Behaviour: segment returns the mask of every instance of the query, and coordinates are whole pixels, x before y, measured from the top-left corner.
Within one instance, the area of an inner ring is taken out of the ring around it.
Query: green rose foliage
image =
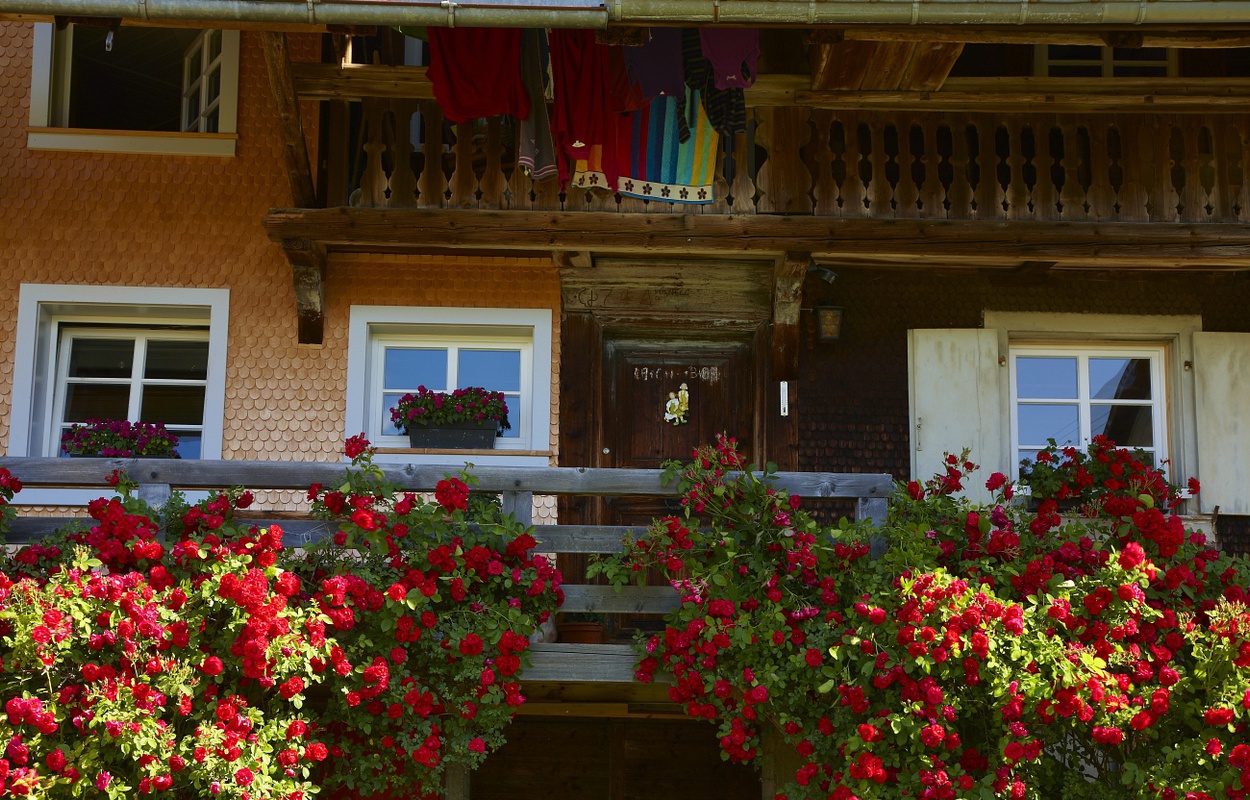
[[[847,523],[822,528],[793,498],[744,464],[732,440],[722,438],[686,463],[669,466],[683,496],[681,513],[653,524],[648,535],[592,567],[619,585],[664,569],[683,598],[661,634],[640,642],[639,680],[671,675],[671,695],[691,715],[716,723],[724,758],[741,762],[757,759],[767,739],[778,743],[777,760],[794,778],[781,794],[788,798],[1142,798],[1241,798],[1250,795],[1250,611],[1246,608],[1250,569],[1246,559],[1219,553],[1171,514],[1180,497],[1156,469],[1105,441],[1095,442],[1066,492],[1053,483],[1065,470],[1049,470],[1050,492],[1034,512],[1013,498],[1015,487],[998,473],[986,481],[995,502],[983,508],[957,497],[975,468],[966,455],[947,458],[947,471],[926,484],[899,485],[883,528]],[[1090,517],[1066,519],[1057,513],[1055,493],[1079,496]],[[881,559],[868,555],[874,538],[889,546]]]
[[[471,496],[464,478],[441,481],[433,503],[396,490],[372,463],[369,443],[355,437],[347,445],[355,465],[339,488],[309,490],[315,509],[338,528],[331,538],[294,552],[284,549],[279,528],[260,529],[235,516],[252,502],[252,494],[235,487],[193,507],[166,504],[163,519],[131,494],[132,484],[118,480],[119,496],[91,503],[92,523],[20,550],[0,571],[0,736],[7,745],[0,761],[0,794],[53,798],[156,795],[286,800],[401,790],[409,797],[439,794],[447,765],[474,767],[503,742],[503,730],[523,701],[516,674],[528,662],[529,637],[560,603],[560,575],[543,557],[533,555],[534,538],[494,503]]]

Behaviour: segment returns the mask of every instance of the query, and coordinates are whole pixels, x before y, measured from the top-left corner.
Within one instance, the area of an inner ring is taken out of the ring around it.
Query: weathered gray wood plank
[[[577,644],[551,643],[532,645],[532,664],[519,675],[523,681],[581,682],[610,682],[633,683],[637,657],[629,645],[611,644]]]
[[[563,584],[565,600],[560,610],[566,612],[589,612],[663,615],[675,609],[679,606],[679,597],[676,591],[670,587],[658,586],[626,586],[619,589],[609,586],[577,584]]]
[[[623,538],[628,534],[639,539],[649,530],[643,526],[543,525],[534,526],[534,534],[539,542],[538,550],[565,553],[617,553],[623,550]]]
[[[197,489],[242,485],[253,488],[305,489],[314,482],[333,486],[342,481],[345,463],[232,460],[111,459],[0,458],[0,466],[8,469],[27,485],[57,487],[103,486],[112,470],[125,470],[130,478],[141,483],[164,483],[176,488]],[[472,469],[479,480],[478,490],[490,492],[531,492],[542,494],[623,495],[675,495],[675,488],[662,485],[660,470],[568,468],[482,467]],[[893,479],[887,474],[789,473],[778,473],[774,485],[804,497],[837,498],[888,497]],[[383,465],[386,478],[409,490],[430,491],[448,472],[462,469],[463,463],[440,465]]]

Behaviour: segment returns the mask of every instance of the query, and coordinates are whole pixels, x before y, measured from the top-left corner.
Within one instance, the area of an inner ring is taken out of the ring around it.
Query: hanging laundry
[[[698,91],[688,90],[684,96],[690,108],[696,109],[696,116],[688,140],[680,143],[678,134],[681,112],[676,98],[664,95],[654,98],[647,108],[628,115],[622,123],[621,139],[627,159],[620,177],[613,182],[601,166],[601,148],[592,148],[588,157],[577,162],[573,185],[586,189],[601,188],[632,197],[680,203],[701,204],[714,202],[713,187],[719,138],[702,107]]]
[[[711,64],[715,89],[748,88],[754,84],[759,53],[759,29],[747,28],[735,28],[705,27],[699,29],[702,53]]]
[[[596,43],[594,31],[554,29],[549,32],[550,55],[554,90],[553,112],[551,126],[557,152],[561,186],[567,185],[570,164],[580,158],[587,158],[593,146],[600,146],[602,170],[613,183],[619,177],[621,160],[617,140],[620,114],[612,112],[613,106],[621,104],[619,84],[613,82],[610,47]]]
[[[546,31],[542,29],[526,29],[521,32],[520,66],[522,82],[530,100],[530,112],[520,125],[518,164],[533,180],[541,180],[558,173],[557,160],[545,96],[544,79],[547,73],[545,53]]]
[[[507,114],[523,120],[530,114],[530,100],[522,81],[520,69],[521,31],[515,28],[445,28],[429,27],[430,65],[427,73],[433,86],[434,95],[445,117],[451,122],[460,123],[483,117]]]
[[[716,88],[712,63],[703,54],[700,29],[683,28],[683,61],[687,86],[700,91],[704,109],[713,127],[723,136],[730,140],[735,133],[746,132],[745,97],[741,88]],[[687,120],[692,115],[686,111]]]
[[[650,40],[640,47],[623,47],[623,55],[630,77],[640,86],[644,99],[649,100],[661,94],[666,94],[676,97],[684,96],[685,76],[682,58],[682,34],[679,28],[658,27],[650,29]]]

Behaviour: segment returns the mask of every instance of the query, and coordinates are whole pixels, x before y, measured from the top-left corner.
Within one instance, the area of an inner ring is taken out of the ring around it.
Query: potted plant
[[[606,642],[606,634],[604,626],[604,618],[603,614],[593,613],[566,612],[559,615],[557,621],[557,641],[564,643],[588,643],[597,644]]]
[[[73,425],[63,433],[61,440],[61,450],[70,456],[126,458],[139,457],[164,458],[179,458],[177,451],[178,437],[166,430],[163,424],[94,418]]]
[[[505,429],[510,428],[507,416],[508,409],[503,393],[490,391],[480,387],[466,387],[447,393],[430,390],[420,385],[416,392],[403,395],[391,412],[392,422],[409,436],[410,445],[415,448],[465,448],[488,449],[493,447],[495,438]]]

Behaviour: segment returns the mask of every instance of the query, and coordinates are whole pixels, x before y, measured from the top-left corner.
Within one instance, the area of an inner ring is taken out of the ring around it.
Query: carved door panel
[[[737,437],[749,458],[755,417],[753,347],[746,341],[637,341],[608,339],[604,348],[605,390],[602,439],[608,449],[602,466],[630,468],[659,468],[667,459],[688,459],[695,447],[712,442],[719,431]],[[683,400],[681,414],[674,420],[675,407]]]

